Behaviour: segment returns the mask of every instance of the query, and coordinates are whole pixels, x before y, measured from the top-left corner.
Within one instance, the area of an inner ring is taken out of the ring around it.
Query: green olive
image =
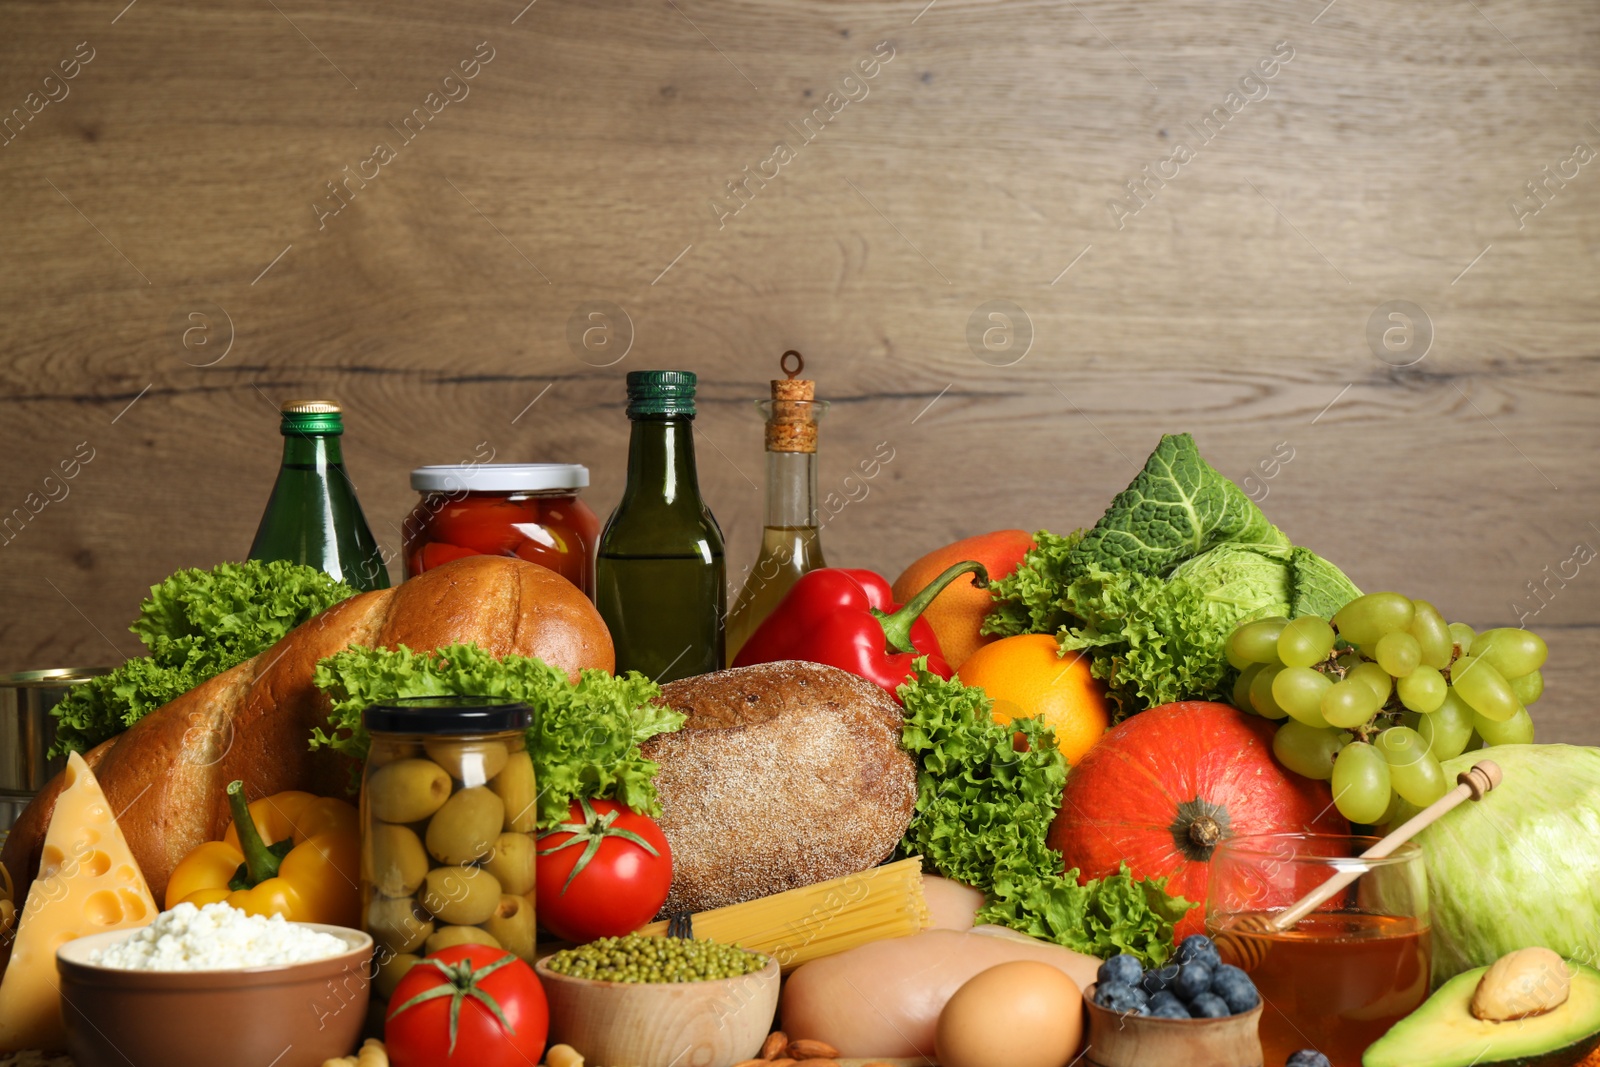
[[[437,867],[427,874],[420,897],[422,905],[438,919],[449,924],[470,926],[482,923],[494,913],[501,895],[499,883],[492,875],[480,869],[469,867]]]
[[[427,955],[432,955],[446,948],[469,944],[499,948],[503,947],[496,937],[484,929],[474,926],[446,926],[438,928],[426,941],[425,950]]]
[[[366,929],[378,942],[397,953],[409,953],[418,950],[434,930],[433,919],[411,898],[396,898],[374,897],[367,906]]]
[[[365,761],[369,772],[387,764],[403,759],[419,757],[423,755],[422,745],[416,742],[385,739],[373,741]]]
[[[517,895],[502,895],[494,913],[482,924],[484,929],[494,936],[500,946],[531,963],[534,959],[536,940],[535,905],[531,898]]]
[[[366,797],[370,811],[378,818],[389,823],[410,823],[426,819],[440,809],[451,795],[451,782],[449,774],[437,764],[425,759],[408,758],[389,763],[370,772],[366,782]]]
[[[499,835],[490,853],[483,863],[483,868],[495,876],[505,893],[519,896],[531,891],[535,884],[536,845],[532,837],[523,833],[507,832]]]
[[[430,864],[421,840],[416,833],[407,827],[378,822],[374,825],[366,839],[370,867],[364,873],[377,892],[387,897],[404,897],[412,895],[422,883]]]
[[[529,834],[536,829],[537,811],[537,794],[534,767],[527,751],[510,752],[504,770],[490,782],[490,787],[504,802],[506,814],[504,829]]]
[[[490,853],[499,834],[504,816],[504,805],[498,796],[482,786],[462,789],[449,798],[429,821],[425,838],[428,851],[435,859],[444,864],[459,865],[477,861]]]
[[[429,757],[443,767],[455,778],[470,787],[483,785],[500,773],[507,761],[507,745],[502,741],[487,741],[438,740],[426,742],[424,746]]]
[[[380,954],[383,958],[379,964],[373,980],[373,988],[378,997],[385,1000],[391,997],[400,980],[411,967],[419,961],[420,957],[412,953],[391,953],[380,949]]]

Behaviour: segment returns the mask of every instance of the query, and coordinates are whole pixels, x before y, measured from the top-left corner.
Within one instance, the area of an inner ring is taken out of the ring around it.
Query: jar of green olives
[[[532,963],[535,949],[535,862],[536,788],[534,767],[525,746],[531,708],[494,697],[446,697],[408,698],[367,708],[365,721],[371,740],[361,793],[363,927],[377,942],[375,992],[386,999],[407,969],[421,957],[450,946],[471,943],[503,948]]]

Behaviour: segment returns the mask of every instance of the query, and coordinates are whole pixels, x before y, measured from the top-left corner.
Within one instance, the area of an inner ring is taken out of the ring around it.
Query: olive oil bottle
[[[327,400],[299,400],[282,404],[280,432],[284,439],[282,465],[249,552],[249,559],[290,561],[315,567],[361,591],[388,588],[390,583],[383,555],[369,528],[344,465],[339,441],[343,431],[341,406]]]
[[[817,505],[817,421],[828,405],[815,400],[815,381],[793,377],[804,369],[799,352],[787,351],[780,364],[789,378],[770,381],[772,399],[759,403],[766,416],[766,514],[760,553],[729,614],[726,661],[730,666],[741,647],[782,600],[799,576],[826,565],[821,547]],[[788,361],[794,358],[794,372],[789,372]]]
[[[660,683],[722,669],[725,648],[726,576],[723,533],[700,496],[693,439],[696,375],[680,371],[646,371],[627,374],[628,416],[632,422],[626,489],[601,535],[596,564],[596,603],[615,644],[617,672],[634,669]]]

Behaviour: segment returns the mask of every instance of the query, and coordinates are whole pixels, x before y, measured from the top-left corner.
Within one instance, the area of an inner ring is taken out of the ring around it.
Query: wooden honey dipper
[[[1254,970],[1264,959],[1268,949],[1267,936],[1292,930],[1303,919],[1366,872],[1358,868],[1340,871],[1285,910],[1271,917],[1255,914],[1240,916],[1236,924],[1216,935],[1219,950],[1225,950],[1246,971]],[[1378,860],[1387,857],[1425,828],[1468,799],[1478,801],[1502,782],[1503,772],[1494,761],[1484,760],[1458,775],[1458,786],[1389,833],[1361,855],[1360,859]]]

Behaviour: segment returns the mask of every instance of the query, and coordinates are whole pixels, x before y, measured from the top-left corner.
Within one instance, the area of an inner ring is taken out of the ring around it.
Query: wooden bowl
[[[627,983],[577,978],[555,973],[543,959],[535,967],[549,1001],[550,1044],[565,1043],[577,1049],[590,1064],[625,1064],[629,1067],[726,1067],[755,1058],[772,1027],[781,979],[777,960],[770,957],[764,969],[736,978],[676,983]]]
[[[1264,1056],[1258,1033],[1262,1004],[1248,1012],[1220,1019],[1170,1019],[1121,1014],[1094,1003],[1095,983],[1084,990],[1084,1003],[1088,1016],[1087,1061],[1097,1067],[1263,1067]]]
[[[227,970],[157,972],[108,968],[89,963],[92,953],[131,936],[135,930],[114,931],[69,941],[58,950],[57,960],[68,1047],[77,1067],[217,1067],[220,1063],[283,1067],[319,1067],[326,1059],[345,1056],[356,1048],[367,1009],[372,938],[359,930],[320,924],[299,924],[340,938],[349,951],[325,959],[295,964]]]

